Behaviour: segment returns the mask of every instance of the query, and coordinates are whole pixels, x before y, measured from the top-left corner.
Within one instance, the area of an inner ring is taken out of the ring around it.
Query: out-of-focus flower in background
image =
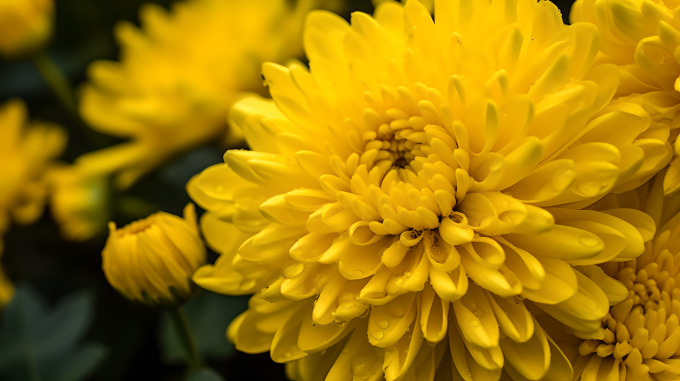
[[[142,220],[137,221],[118,229],[112,221],[109,225],[110,234],[102,254],[102,268],[110,284],[123,295],[130,300],[152,305],[178,305],[191,298],[197,290],[191,279],[197,268],[206,262],[206,252],[199,235],[194,204],[188,204],[184,210],[184,219],[161,211]]]
[[[23,102],[19,100],[11,100],[0,107],[0,256],[3,251],[3,236],[9,228],[11,222],[22,224],[28,224],[39,218],[43,210],[47,193],[47,183],[44,175],[52,164],[52,160],[62,152],[66,142],[66,133],[59,127],[51,124],[39,122],[28,122],[26,108]],[[12,286],[0,271],[0,306],[5,304],[11,296]]]
[[[66,134],[60,127],[48,123],[38,122],[27,122],[26,108],[22,101],[12,100],[0,107],[0,161],[1,165],[0,170],[0,234],[4,233],[9,227],[11,221],[21,224],[26,224],[35,221],[42,213],[47,193],[47,182],[44,175],[54,159],[62,152],[66,142]]]
[[[598,61],[616,64],[620,67],[622,82],[617,91],[616,97],[627,97],[626,101],[640,103],[656,122],[666,124],[671,128],[670,142],[674,142],[674,159],[667,172],[664,184],[665,194],[677,193],[680,189],[680,142],[676,138],[680,131],[680,58],[677,54],[680,43],[680,14],[674,9],[678,6],[676,1],[626,0],[579,0],[572,6],[571,19],[572,23],[586,22],[594,24],[600,31],[602,38]]]
[[[50,188],[50,209],[54,219],[58,224],[64,239],[75,241],[85,241],[101,231],[109,220],[108,205],[109,199],[108,195],[109,191],[108,178],[104,176],[92,175],[85,173],[76,165],[63,165],[50,170],[48,177]]]
[[[226,113],[230,106],[246,92],[266,93],[260,73],[260,64],[266,61],[281,62],[302,54],[301,32],[305,15],[318,4],[313,0],[300,0],[294,9],[287,0],[238,1],[228,0],[187,0],[173,5],[170,13],[155,5],[145,5],[141,10],[142,29],[123,22],[115,31],[121,46],[121,62],[102,61],[93,63],[89,68],[90,80],[82,89],[81,110],[83,116],[92,127],[107,134],[130,138],[130,142],[83,156],[78,161],[89,168],[98,168],[101,173],[118,172],[117,184],[126,188],[139,177],[172,156],[211,140],[223,139],[231,145],[243,138],[237,130],[227,128]]]
[[[274,100],[251,98],[239,101],[231,111],[232,124],[240,127],[252,151],[232,150],[225,153],[225,164],[211,167],[188,183],[189,196],[208,211],[201,224],[208,243],[222,254],[215,264],[200,268],[193,279],[202,287],[226,294],[254,293],[248,310],[233,322],[228,333],[239,350],[250,353],[270,351],[274,361],[287,363],[290,378],[311,381],[328,372],[330,379],[397,379],[445,377],[452,369],[465,379],[499,379],[504,371],[517,380],[551,380],[572,375],[565,357],[534,319],[527,305],[550,314],[581,339],[603,339],[602,321],[612,304],[626,295],[608,295],[599,285],[612,279],[598,274],[596,265],[609,261],[625,261],[640,255],[651,236],[643,230],[653,220],[640,211],[617,212],[581,210],[610,192],[624,192],[639,186],[670,162],[669,125],[653,122],[641,106],[632,102],[609,105],[619,83],[617,66],[595,63],[599,37],[592,24],[564,25],[558,9],[548,1],[471,2],[466,8],[444,0],[436,3],[435,22],[421,3],[411,0],[404,6],[390,1],[379,6],[374,17],[354,12],[351,26],[335,15],[319,11],[308,16],[304,39],[310,66],[265,64],[262,71]]]
[[[40,50],[47,42],[52,31],[53,5],[53,0],[0,0],[0,56],[7,58],[23,58]]]

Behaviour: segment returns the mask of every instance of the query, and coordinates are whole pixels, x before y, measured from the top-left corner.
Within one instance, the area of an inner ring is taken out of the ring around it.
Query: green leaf
[[[203,368],[191,373],[188,377],[186,381],[223,381],[224,379],[218,374],[214,371],[208,368]]]
[[[56,381],[65,381],[80,380],[84,379],[95,370],[100,363],[105,359],[108,354],[107,348],[102,345],[95,343],[88,343],[83,346],[74,353],[62,367],[60,372],[55,378]]]
[[[93,298],[88,292],[81,292],[69,296],[56,305],[53,309],[48,309],[36,293],[21,284],[17,289],[14,297],[3,312],[0,333],[0,379],[55,381],[76,381],[84,379],[96,368],[107,354],[106,348],[98,344],[78,345],[92,320]]]
[[[193,333],[199,353],[203,358],[208,357],[223,359],[234,353],[234,347],[226,338],[226,330],[231,320],[247,308],[247,298],[221,295],[207,291],[203,291],[183,306],[185,312]],[[158,334],[162,357],[166,363],[177,363],[185,361],[186,357],[183,347],[167,313],[164,313],[162,318]]]

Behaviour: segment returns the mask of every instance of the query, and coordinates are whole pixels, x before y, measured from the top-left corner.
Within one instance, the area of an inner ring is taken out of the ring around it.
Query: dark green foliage
[[[185,312],[195,338],[197,347],[201,357],[218,359],[230,356],[235,350],[232,344],[226,340],[226,329],[231,320],[247,308],[247,298],[243,297],[239,298],[220,295],[207,291],[203,291],[193,299],[183,306]],[[168,314],[163,314],[158,334],[162,359],[168,363],[174,363],[183,362],[185,358],[185,352],[181,345],[176,331],[170,323]]]
[[[19,286],[13,299],[3,312],[0,334],[0,378],[9,380],[54,381],[74,381],[83,380],[90,375],[107,355],[107,349],[101,344],[82,342],[92,320],[94,299],[88,292],[79,292],[66,297],[53,307],[48,307],[28,286]]]

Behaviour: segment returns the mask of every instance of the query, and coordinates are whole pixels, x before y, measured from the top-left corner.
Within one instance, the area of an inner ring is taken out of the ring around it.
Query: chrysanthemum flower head
[[[680,189],[680,143],[676,138],[679,132],[680,122],[680,64],[676,51],[680,45],[680,17],[676,1],[664,0],[579,0],[572,6],[571,19],[573,23],[584,22],[592,23],[598,28],[602,36],[599,58],[599,62],[609,62],[620,66],[622,83],[617,92],[617,97],[630,97],[626,100],[642,104],[656,122],[669,125],[672,130],[670,140],[674,142],[674,159],[664,181],[665,194],[677,193]]]
[[[241,127],[252,151],[234,150],[225,153],[225,164],[210,167],[187,184],[191,197],[208,211],[201,223],[207,242],[222,254],[215,265],[203,266],[193,278],[202,287],[228,294],[258,293],[251,299],[249,310],[234,321],[228,334],[245,353],[270,351],[274,361],[289,362],[289,376],[303,380],[334,379],[422,379],[452,372],[466,380],[499,379],[504,371],[516,380],[552,380],[571,376],[570,364],[535,320],[527,307],[548,312],[581,338],[603,339],[601,320],[608,312],[611,300],[599,286],[602,280],[594,265],[609,261],[625,261],[642,254],[647,237],[642,230],[653,221],[642,212],[578,210],[609,193],[636,188],[669,162],[671,154],[668,125],[653,123],[640,105],[622,102],[609,106],[618,85],[618,67],[594,64],[599,38],[592,24],[565,26],[554,4],[529,0],[479,2],[437,1],[434,20],[418,1],[382,4],[373,16],[353,13],[351,25],[333,14],[318,11],[308,16],[304,40],[311,66],[264,64],[263,73],[274,101],[252,98],[237,102],[231,113],[232,123]]]
[[[601,265],[598,276],[606,275],[619,282],[602,282],[602,287],[615,303],[601,322],[605,332],[604,338],[584,340],[565,335],[555,322],[543,321],[549,331],[570,359],[574,367],[575,380],[620,380],[625,381],[648,380],[674,380],[680,378],[680,329],[678,323],[680,316],[680,290],[676,284],[680,279],[677,262],[680,254],[680,198],[676,196],[663,197],[663,176],[657,176],[654,180],[635,190],[618,195],[610,195],[594,205],[592,209],[633,208],[647,212],[656,224],[651,224],[645,228],[646,235],[655,237],[646,244],[645,251],[640,257],[624,262],[610,262]]]
[[[201,0],[188,0],[174,4],[171,12],[151,3],[143,6],[140,13],[142,28],[138,28],[129,23],[121,23],[116,30],[122,53],[120,62],[102,61],[93,63],[89,68],[90,82],[83,88],[81,108],[82,115],[92,127],[107,134],[130,138],[130,143],[83,156],[80,162],[101,172],[120,171],[119,185],[126,186],[171,156],[211,140],[223,137],[231,142],[240,139],[240,134],[225,125],[227,110],[245,92],[264,93],[259,67],[265,61],[282,62],[301,53],[301,35],[304,15],[317,3],[311,0],[300,1],[294,10],[286,0],[247,1]]]

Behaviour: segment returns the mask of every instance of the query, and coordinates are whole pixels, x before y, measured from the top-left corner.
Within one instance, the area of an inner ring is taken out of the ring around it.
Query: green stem
[[[120,196],[116,203],[116,210],[127,215],[138,218],[142,218],[162,210],[160,207],[152,203],[142,199],[132,196]]]
[[[70,87],[69,83],[59,68],[45,51],[44,51],[33,58],[33,62],[40,74],[54,93],[58,99],[67,110],[76,117],[78,116],[75,99]]]
[[[27,337],[29,337],[28,328],[26,325],[26,319],[20,319],[20,330],[22,331],[21,338],[23,348],[26,354],[26,364],[29,377],[29,381],[41,381],[41,378],[37,360],[35,350],[31,342]],[[21,299],[22,304],[24,299]]]
[[[78,110],[75,96],[68,81],[59,68],[46,52],[45,50],[33,57],[33,64],[61,104],[75,120],[75,125],[86,138],[95,146],[99,144],[101,139],[85,122],[80,116]]]
[[[185,314],[181,306],[177,306],[170,309],[169,311],[174,324],[182,344],[185,349],[187,355],[187,359],[191,370],[198,370],[201,366],[201,361],[191,329]]]

